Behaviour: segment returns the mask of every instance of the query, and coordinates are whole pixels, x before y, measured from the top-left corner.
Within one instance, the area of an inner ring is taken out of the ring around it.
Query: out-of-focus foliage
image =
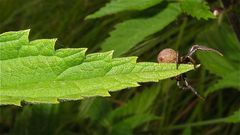
[[[155,5],[158,4],[164,0],[112,0],[111,2],[106,4],[107,5],[103,7],[98,11],[93,14],[87,16],[86,19],[102,17],[103,16],[116,13],[123,11],[139,10],[143,10]]]
[[[204,18],[203,19],[215,18],[213,14],[209,9],[209,8],[204,1],[200,0],[180,0],[180,4],[182,11],[183,11],[192,16],[197,18],[198,19]]]
[[[133,19],[125,21],[124,22],[117,25],[115,30],[114,31],[110,33],[110,37],[105,40],[102,44],[101,46],[103,51],[115,50],[115,55],[118,56],[123,54],[127,52],[137,44],[143,40],[143,39],[152,34],[153,34],[162,29],[170,23],[175,20],[180,13],[180,9],[178,4],[168,4],[170,5],[156,15],[152,17],[148,18]]]
[[[132,19],[119,24],[115,26],[115,30],[110,33],[110,37],[106,39],[101,46],[103,51],[108,51],[113,49],[116,50],[115,56],[121,55],[127,52],[148,36],[153,34],[161,30],[170,23],[175,20],[181,12],[185,12],[189,14],[194,17],[207,19],[214,18],[213,14],[209,11],[209,7],[207,6],[199,0],[183,0],[181,1],[170,1],[174,3],[168,5],[165,9],[154,16],[147,19],[143,18]],[[124,10],[144,9],[151,6],[156,5],[162,1],[160,0],[150,0],[139,1],[113,0],[108,4],[104,7],[95,13],[86,18],[94,18],[99,17]]]
[[[210,28],[206,30],[201,32],[198,37],[198,40],[197,40],[199,44],[205,44],[207,43],[212,47],[222,51],[224,57],[219,57],[214,54],[206,53],[200,53],[199,52],[198,57],[203,65],[207,69],[212,73],[216,74],[222,78],[210,85],[205,94],[206,95],[212,92],[220,90],[223,90],[223,88],[230,88],[232,87],[237,89],[240,90],[240,64],[239,66],[240,60],[240,43],[237,38],[234,34],[230,27],[225,24],[220,25],[215,23]]]
[[[226,88],[232,87],[237,89],[240,90],[239,88],[240,88],[239,78],[240,76],[240,71],[238,70],[239,71],[234,71],[226,75],[215,84],[214,84],[207,89],[206,94],[206,95],[215,91],[217,91],[221,89]]]
[[[207,42],[209,47],[215,48],[219,50],[223,53],[224,57],[219,57],[213,54],[209,53],[202,53],[198,55],[198,57],[208,70],[213,73],[219,76],[223,77],[231,72],[235,71],[240,69],[240,65],[238,64],[240,61],[239,56],[240,58],[240,43],[235,35],[235,34],[231,28],[224,23],[220,25],[216,23],[213,23],[213,24],[209,26],[199,34],[197,41],[198,44],[207,44]]]
[[[240,98],[239,86],[232,86],[240,81],[239,77],[228,79],[231,73],[239,71],[239,41],[233,28],[233,24],[229,22],[229,14],[240,14],[239,1],[233,0],[237,3],[231,3],[227,0],[209,0],[207,1],[199,0],[195,3],[199,9],[195,9],[193,5],[189,6],[185,5],[185,12],[180,2],[190,3],[187,1],[153,1],[146,0],[150,4],[133,7],[137,2],[132,5],[124,5],[120,9],[112,8],[108,14],[101,13],[102,18],[90,19],[84,19],[89,15],[99,12],[103,9],[111,6],[111,2],[124,2],[124,0],[97,0],[93,1],[85,0],[65,0],[61,1],[49,0],[37,0],[31,1],[17,0],[0,0],[0,33],[15,30],[31,29],[30,40],[44,38],[54,38],[58,37],[56,48],[67,48],[72,47],[85,48],[89,48],[87,53],[101,51],[103,43],[110,39],[109,33],[114,33],[116,27],[133,20],[147,20],[152,18],[168,9],[169,4],[180,4],[181,13],[171,21],[165,24],[162,28],[142,37],[130,47],[123,53],[126,56],[135,55],[139,57],[139,61],[156,61],[157,53],[164,48],[170,48],[177,49],[181,55],[186,53],[193,44],[199,44],[211,47],[218,50],[224,54],[224,57],[205,52],[199,52],[196,56],[200,59],[201,67],[187,74],[188,79],[190,84],[201,94],[207,93],[206,101],[202,102],[192,93],[188,91],[183,91],[176,86],[176,82],[172,80],[164,80],[157,83],[146,83],[139,87],[112,93],[110,98],[90,98],[82,101],[66,102],[55,105],[27,105],[21,108],[13,106],[2,106],[0,109],[0,134],[35,135],[50,134],[79,135],[93,134],[97,135],[102,134],[154,134],[152,135],[165,134],[174,135],[183,133],[187,135],[192,134],[196,135],[209,134],[234,135],[240,133],[239,124],[239,110]],[[213,19],[209,9],[216,8],[227,2],[231,4],[218,16]],[[162,21],[152,23],[153,27],[161,26]],[[130,35],[126,39],[121,41],[133,40],[134,36]],[[136,32],[148,31],[147,26]],[[132,28],[124,29],[125,33],[130,33]],[[121,43],[116,43],[111,47],[115,50],[114,46]],[[214,87],[214,92],[207,91]],[[205,17],[210,19],[205,21]]]
[[[226,119],[225,117],[225,122],[234,123],[239,123],[240,119],[240,110],[239,110],[235,112],[234,113],[234,114],[230,116],[229,115]]]

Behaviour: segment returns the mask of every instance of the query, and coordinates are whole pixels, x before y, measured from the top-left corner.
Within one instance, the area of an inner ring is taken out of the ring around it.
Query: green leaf
[[[205,94],[205,95],[209,95],[208,94],[222,89],[231,87],[240,90],[240,71],[234,71],[236,72],[232,72],[226,75],[220,80],[215,84],[208,88]]]
[[[108,122],[104,124],[112,125],[108,123],[112,123],[115,119],[121,119],[124,117],[132,115],[147,113],[147,112],[156,99],[157,96],[160,91],[160,88],[155,86],[152,87],[147,89],[146,89],[141,93],[138,94],[134,96],[134,98],[122,106],[116,109],[109,114],[108,115],[104,121],[104,122]]]
[[[234,68],[233,66],[228,59],[224,58],[226,57],[224,55],[223,57],[213,53],[209,52],[209,53],[204,52],[202,53],[198,53],[198,55],[197,55],[200,60],[202,65],[212,73],[213,73],[219,76],[223,76],[222,77],[228,74],[230,73],[228,72],[232,72],[236,70]]]
[[[37,105],[35,106],[30,106],[24,107],[20,114],[17,116],[14,127],[12,128],[11,133],[13,135],[17,135],[36,134],[37,131],[37,134],[54,134],[57,129],[59,125],[58,124],[64,125],[67,120],[64,116],[59,113],[59,106],[53,105]]]
[[[202,0],[180,0],[180,4],[182,11],[192,16],[192,17],[196,17],[198,19],[204,18],[203,19],[215,18],[215,17],[211,11],[210,11],[208,6],[207,6],[205,2],[202,2]]]
[[[97,122],[104,118],[108,113],[112,111],[112,105],[110,101],[106,99],[101,97],[96,97],[94,98],[90,98],[82,101],[81,104],[79,111],[79,118],[90,118],[92,121]]]
[[[197,38],[197,42],[201,44],[206,45],[213,48],[217,49],[224,54],[224,58],[228,59],[229,62],[233,61],[237,61],[240,62],[240,58],[239,60],[240,54],[240,43],[237,38],[235,34],[235,33],[231,27],[224,23],[223,23],[220,25],[216,22],[204,28],[201,32]],[[209,36],[210,35],[212,36]]]
[[[0,77],[1,84],[0,87],[0,104],[7,104],[20,105],[20,101],[24,101],[34,103],[57,103],[61,100],[76,100],[84,98],[82,97],[99,96],[109,96],[109,91],[114,91],[123,89],[129,87],[135,87],[139,86],[138,82],[146,82],[153,81],[155,82],[159,80],[175,76],[193,69],[193,65],[181,65],[180,69],[176,70],[176,66],[174,63],[170,64],[161,64],[150,62],[144,62],[136,63],[136,57],[112,58],[112,52],[96,53],[85,55],[86,49],[76,49],[70,48],[54,50],[54,44],[55,40],[50,39],[37,40],[30,42],[28,40],[29,31],[10,32],[4,33],[0,35],[0,49],[1,59],[0,64],[1,68]]]
[[[184,129],[182,134],[185,135],[191,135],[192,133],[191,127],[189,127],[191,126],[187,127]]]
[[[232,123],[239,123],[240,121],[240,108],[239,110],[234,112],[234,114],[229,116],[226,118],[225,117],[225,122]]]
[[[93,14],[87,16],[86,19],[89,19],[101,17],[103,16],[112,14],[127,10],[129,11],[132,10],[143,10],[155,5],[158,4],[164,0],[113,0],[109,3],[107,3],[105,7],[103,7],[99,10]]]
[[[132,133],[133,129],[140,125],[150,121],[160,119],[159,117],[153,115],[147,114],[139,114],[141,115],[136,115],[129,118],[125,119],[122,121],[116,124],[112,127],[111,134],[114,135],[132,135]]]
[[[197,43],[199,44],[208,46],[218,50],[223,53],[224,56],[222,57],[218,55],[211,53],[198,53],[198,55],[197,55],[200,60],[202,65],[211,72],[219,76],[224,77],[230,73],[231,72],[235,72],[233,71],[239,70],[240,66],[238,63],[240,62],[239,58],[240,56],[240,43],[237,38],[232,29],[228,26],[223,23],[223,24],[219,25],[215,23],[214,23],[207,27],[202,30],[202,31],[197,38]]]
[[[117,25],[116,26],[116,30],[110,33],[110,37],[106,39],[102,46],[101,46],[103,51],[115,50],[115,56],[119,56],[127,52],[133,47],[140,42],[145,38],[150,35],[155,33],[161,30],[170,23],[175,20],[180,13],[179,5],[176,3],[172,4],[169,4],[168,7],[156,15],[152,17],[145,19],[147,18],[141,18],[129,20],[124,22]]]
[[[159,85],[158,85],[143,90],[141,93],[135,95],[132,100],[131,100],[125,104],[114,110],[109,113],[102,121],[102,125],[106,127],[111,127],[111,125],[113,125],[112,130],[112,134],[132,134],[133,129],[137,126],[144,123],[155,119],[159,119],[159,117],[155,116],[149,112],[152,110],[149,110],[150,108],[155,102],[159,92],[160,92],[160,88]]]

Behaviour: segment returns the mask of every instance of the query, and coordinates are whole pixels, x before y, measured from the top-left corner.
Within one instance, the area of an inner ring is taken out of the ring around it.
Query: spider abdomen
[[[159,63],[175,63],[177,58],[177,52],[174,50],[170,48],[165,48],[167,49],[163,49],[158,55],[158,59],[157,57]]]

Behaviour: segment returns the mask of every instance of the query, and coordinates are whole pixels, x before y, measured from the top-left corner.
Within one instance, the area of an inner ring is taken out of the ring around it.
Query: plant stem
[[[182,40],[186,26],[188,21],[187,18],[184,18],[182,25],[181,25],[179,33],[177,39],[176,43],[174,47],[174,49],[179,50],[179,47],[182,41]]]
[[[236,12],[235,10],[234,12],[234,8],[237,8],[240,4],[239,4],[240,2],[237,0],[222,0],[223,5],[225,9],[231,9],[229,10],[231,11],[227,12],[227,16],[229,21],[232,26],[232,27],[234,30],[239,41],[240,41],[240,19]]]
[[[172,126],[165,128],[162,129],[164,130],[175,130],[184,128],[189,127],[201,126],[213,124],[219,123],[223,123],[225,120],[225,118],[221,118],[212,120],[204,121],[193,123],[184,124],[180,125]]]

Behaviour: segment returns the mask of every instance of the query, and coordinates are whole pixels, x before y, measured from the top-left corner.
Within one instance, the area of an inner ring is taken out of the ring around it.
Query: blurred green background
[[[194,18],[183,13],[176,19],[161,30],[150,35],[120,56],[139,56],[138,61],[152,61],[156,62],[156,58],[160,50],[167,48],[172,48],[177,50],[182,54],[186,54],[189,48],[195,44],[200,44],[220,50],[224,54],[224,58],[210,53],[197,53],[197,57],[202,65],[199,69],[188,73],[188,78],[192,86],[202,95],[206,95],[206,101],[199,100],[194,94],[189,91],[184,91],[178,88],[175,81],[170,79],[161,81],[157,83],[143,83],[142,86],[135,88],[130,88],[117,92],[111,93],[111,97],[105,98],[99,97],[89,98],[79,101],[64,102],[56,105],[42,104],[44,105],[27,105],[23,107],[9,106],[0,106],[0,135],[6,135],[10,134],[17,135],[103,135],[109,134],[118,135],[150,135],[167,134],[174,135],[178,134],[191,135],[235,135],[240,134],[240,109],[240,85],[240,43],[227,16],[231,12],[240,16],[239,5],[233,5],[218,17],[214,19],[207,20]],[[97,52],[102,51],[101,46],[106,39],[109,38],[109,33],[114,30],[114,26],[119,23],[130,19],[151,17],[158,12],[164,9],[168,3],[161,3],[141,11],[126,11],[111,15],[95,19],[90,19],[86,20],[85,17],[93,13],[106,4],[109,0],[96,0],[92,1],[88,0],[36,0],[32,1],[28,0],[0,0],[0,33],[27,29],[31,29],[30,36],[30,40],[46,38],[58,38],[56,45],[56,49],[61,48],[88,48],[88,53]],[[208,0],[209,7],[216,7],[221,6],[221,2],[217,0]],[[229,117],[237,111],[239,117]],[[142,28],[142,32],[149,28]],[[124,31],[128,34],[128,28]],[[226,120],[226,118],[232,118],[232,120]]]

